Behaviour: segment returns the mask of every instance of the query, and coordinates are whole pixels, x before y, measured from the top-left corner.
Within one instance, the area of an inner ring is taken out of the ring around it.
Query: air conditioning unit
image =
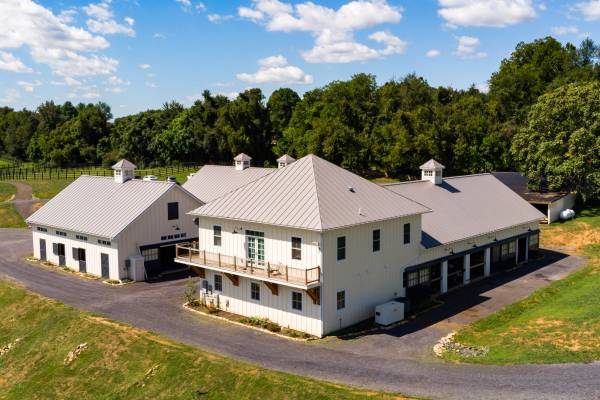
[[[375,321],[377,324],[386,326],[400,321],[404,319],[404,303],[396,301],[392,301],[379,305],[375,307]]]

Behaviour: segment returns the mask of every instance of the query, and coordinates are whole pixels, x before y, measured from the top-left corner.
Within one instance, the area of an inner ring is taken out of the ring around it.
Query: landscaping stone
[[[443,337],[434,345],[433,350],[438,357],[442,357],[443,353],[447,351],[452,352],[460,356],[465,357],[478,357],[485,356],[489,351],[489,347],[465,346],[455,341],[454,338],[456,332],[453,332]]]
[[[0,348],[0,356],[2,356],[6,354],[12,350],[22,339],[23,338],[18,338],[4,346]]]
[[[88,348],[88,347],[87,343],[83,343],[78,345],[76,349],[74,351],[70,351],[64,361],[64,364],[67,365],[71,364],[82,352]]]

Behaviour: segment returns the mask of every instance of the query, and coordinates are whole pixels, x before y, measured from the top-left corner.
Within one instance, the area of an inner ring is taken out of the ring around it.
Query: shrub
[[[196,298],[196,286],[191,278],[188,278],[186,285],[186,288],[184,294],[184,298],[187,304],[191,304],[197,301]]]

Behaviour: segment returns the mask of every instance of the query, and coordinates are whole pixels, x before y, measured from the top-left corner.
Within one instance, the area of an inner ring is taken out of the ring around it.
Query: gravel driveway
[[[446,333],[529,294],[534,290],[564,276],[584,263],[580,258],[549,253],[545,265],[532,265],[503,278],[495,278],[452,293],[447,306],[437,308],[408,324],[350,339],[331,339],[308,343],[295,342],[186,312],[180,307],[185,286],[184,280],[151,284],[137,283],[121,287],[115,287],[40,268],[21,261],[23,256],[31,253],[31,233],[26,230],[0,229],[0,275],[20,282],[32,290],[48,297],[54,298],[82,309],[96,312],[204,349],[270,368],[339,382],[430,398],[451,399],[600,399],[600,363],[548,365],[492,366],[449,364],[434,358],[431,346]]]

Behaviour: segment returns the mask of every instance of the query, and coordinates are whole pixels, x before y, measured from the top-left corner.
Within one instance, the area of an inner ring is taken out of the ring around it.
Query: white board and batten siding
[[[209,252],[238,257],[242,259],[246,259],[246,230],[264,232],[265,262],[284,265],[295,268],[308,269],[320,266],[321,260],[319,246],[321,236],[318,232],[230,220],[201,217],[199,221],[199,249]],[[241,277],[237,287],[222,273],[206,270],[206,278],[214,289],[214,274],[222,274],[223,291],[219,292],[220,306],[223,310],[250,317],[266,318],[284,327],[302,331],[318,336],[322,336],[322,330],[320,306],[315,304],[303,290],[291,288],[279,283],[278,295],[273,295],[268,287],[259,280]],[[291,254],[291,237],[298,237],[302,238],[301,253],[301,260],[293,260]],[[292,295],[293,291],[302,293],[302,311],[294,310],[292,306]],[[260,287],[260,301],[252,300],[250,290],[251,282],[259,283]],[[214,245],[213,229],[215,225],[221,227],[221,246]]]
[[[448,256],[451,251],[458,253],[471,250],[475,247],[472,246],[481,247],[495,244],[494,238],[500,241],[513,237],[525,234],[530,231],[535,231],[539,229],[539,221],[529,222],[524,224],[471,238],[444,245],[440,245],[429,249],[422,248],[420,256],[413,265],[424,263]]]
[[[548,211],[547,218],[549,224],[556,221],[560,220],[560,213],[564,210],[569,209],[573,209],[575,204],[575,195],[571,193],[549,204],[548,205]]]
[[[402,274],[404,266],[408,265],[419,256],[421,224],[420,214],[396,219],[371,223],[323,232],[323,265],[323,284],[321,288],[321,305],[323,312],[323,333],[326,334],[357,323],[374,316],[375,306],[386,302],[403,295],[403,287]],[[346,236],[346,260],[337,261],[337,240],[339,236]],[[376,228],[381,230],[381,249],[377,252],[373,252],[373,232]],[[337,310],[337,292],[345,291],[345,308]],[[410,243],[404,245],[403,232],[405,223],[410,223]]]
[[[128,226],[118,237],[120,254],[119,262],[122,266],[128,258],[140,254],[139,246],[152,245],[172,241],[174,239],[162,241],[160,237],[171,235],[185,233],[188,239],[195,238],[198,232],[198,228],[193,221],[193,217],[186,214],[201,204],[199,201],[175,187],[165,193]],[[168,220],[168,203],[179,202],[179,218],[175,220]]]
[[[40,247],[40,239],[46,239],[46,260],[57,265],[59,264],[59,257],[53,253],[53,243],[61,243],[65,245],[65,262],[66,266],[74,270],[79,271],[79,262],[73,258],[73,248],[81,248],[85,249],[86,255],[86,272],[93,275],[101,276],[101,253],[107,254],[109,258],[109,275],[111,279],[118,279],[121,275],[118,266],[118,249],[115,242],[111,242],[110,246],[99,244],[97,240],[107,240],[107,239],[49,227],[45,227],[48,232],[41,232],[37,230],[38,226],[32,225],[34,258],[41,258]],[[77,234],[87,237],[87,241],[75,238]],[[66,232],[66,237],[57,235],[56,231]]]

